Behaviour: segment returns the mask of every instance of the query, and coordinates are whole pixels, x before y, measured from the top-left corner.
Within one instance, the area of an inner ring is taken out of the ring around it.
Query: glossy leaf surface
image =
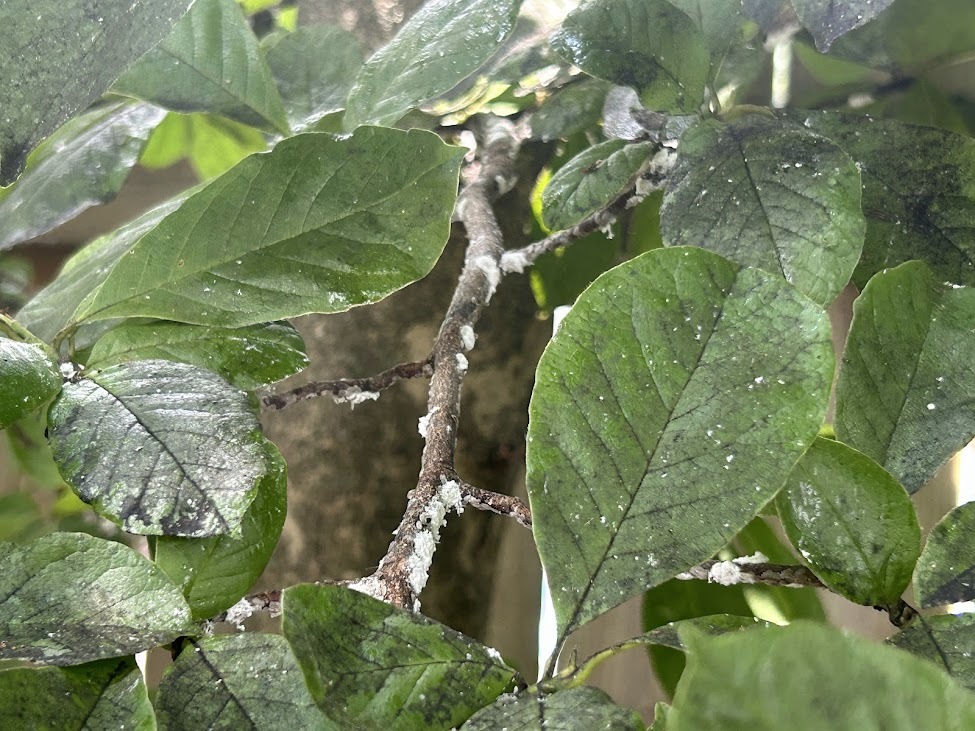
[[[238,536],[244,514],[256,495],[256,484],[267,469],[258,420],[246,395],[213,373],[191,365],[158,360],[128,362],[109,367],[66,386],[49,410],[49,438],[54,458],[63,477],[85,502],[92,503],[98,512],[121,524],[126,531],[146,535],[210,536],[228,533]]]
[[[126,546],[79,533],[55,533],[24,545],[0,543],[0,659],[22,659],[57,665],[73,665],[98,659],[132,654],[194,632],[188,606],[179,591],[159,568]]]
[[[792,465],[814,437],[823,418],[833,365],[827,320],[822,310],[778,277],[753,269],[743,269],[703,249],[675,248],[649,252],[601,276],[578,300],[540,360],[530,411],[527,478],[537,544],[548,575],[561,634],[713,555],[751,520],[780,487]]]
[[[0,336],[0,381],[4,385],[0,391],[0,429],[4,429],[38,409],[60,391],[63,379],[50,350],[34,343],[23,342]]]

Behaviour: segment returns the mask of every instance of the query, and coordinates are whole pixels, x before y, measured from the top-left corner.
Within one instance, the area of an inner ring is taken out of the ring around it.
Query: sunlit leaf
[[[257,418],[246,395],[209,371],[186,364],[157,360],[123,362],[66,385],[49,411],[49,441],[61,474],[83,499],[131,533],[199,537],[229,533],[239,536],[239,526],[256,493],[256,484],[267,469]]]
[[[0,49],[0,110],[0,185],[9,185],[19,175],[31,150],[77,112],[82,111],[101,96],[122,72],[166,35],[191,4],[192,0],[132,0],[126,3],[107,0],[12,0],[0,4],[0,26],[4,29]]]
[[[863,243],[865,223],[860,206],[860,176],[850,156],[827,139],[792,123],[759,115],[752,115],[727,123],[715,120],[702,121],[682,135],[676,165],[661,208],[661,230],[666,244],[704,246],[739,263],[777,273],[821,305],[829,304],[848,282],[859,258]]]
[[[649,252],[603,275],[579,298],[541,359],[531,404],[528,443],[528,483],[536,539],[548,578],[562,635],[647,588],[659,584],[714,554],[751,520],[780,487],[792,465],[815,436],[824,415],[833,365],[828,323],[822,310],[778,277],[753,269],[743,269],[703,249],[675,248]]]
[[[448,91],[481,66],[499,49],[514,28],[522,0],[443,0],[423,5],[400,29],[395,38],[374,54],[358,74],[348,98],[345,125],[350,130],[365,124],[391,125],[411,109]]]
[[[72,665],[98,659],[132,654],[194,632],[189,609],[179,591],[159,568],[126,546],[80,533],[55,533],[25,545],[0,543],[0,659],[23,659],[58,665]]]
[[[341,728],[449,729],[463,722],[476,710],[493,701],[510,683],[515,673],[505,665],[497,652],[437,622],[379,601],[361,593],[341,587],[304,584],[284,590],[283,630],[298,660],[313,698],[326,715]]]
[[[185,158],[201,180],[207,180],[224,173],[252,153],[266,151],[268,144],[264,134],[257,129],[223,117],[202,113],[182,114],[170,112],[162,123],[155,129],[148,142],[139,161],[140,165],[151,169],[166,168]]]
[[[838,438],[878,462],[913,494],[956,452],[975,437],[975,290],[939,284],[925,264],[911,261],[874,277],[854,304],[854,315],[837,384],[835,429]]]

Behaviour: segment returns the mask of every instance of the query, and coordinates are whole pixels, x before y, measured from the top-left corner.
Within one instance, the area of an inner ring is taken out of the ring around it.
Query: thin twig
[[[476,487],[467,483],[461,483],[460,487],[464,503],[479,510],[483,510],[510,517],[525,527],[532,529],[532,519],[529,506],[515,496],[507,495]]]
[[[338,403],[348,402],[354,405],[365,400],[373,400],[378,397],[379,392],[402,380],[421,378],[429,378],[433,373],[432,356],[424,360],[399,364],[374,376],[365,378],[350,378],[325,381],[311,382],[284,392],[265,394],[260,401],[264,407],[275,410],[280,410],[300,401],[327,394],[331,395]]]
[[[430,564],[446,512],[463,508],[463,498],[454,468],[454,462],[462,385],[467,365],[464,353],[474,345],[474,326],[493,295],[501,276],[499,264],[503,249],[503,238],[492,207],[493,201],[513,187],[515,158],[521,141],[519,130],[508,120],[489,116],[484,128],[478,174],[459,195],[456,215],[467,231],[469,242],[462,271],[432,352],[433,368],[428,397],[428,413],[421,424],[426,441],[417,486],[409,493],[409,501],[394,538],[375,575],[386,600],[397,606],[419,609],[418,596],[426,582]]]

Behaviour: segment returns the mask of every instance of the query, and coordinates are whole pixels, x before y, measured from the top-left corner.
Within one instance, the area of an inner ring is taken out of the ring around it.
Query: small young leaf
[[[821,731],[825,729],[884,729],[888,731],[914,731],[921,728],[943,731],[962,731],[975,727],[975,701],[969,692],[930,664],[899,651],[817,624],[801,622],[790,625],[708,638],[697,632],[687,632],[682,638],[688,648],[688,665],[675,696],[667,725],[668,731],[699,731],[706,728],[727,731]]]
[[[566,229],[611,203],[627,190],[646,166],[648,158],[656,147],[650,142],[630,144],[622,140],[611,140],[592,146],[573,158],[558,170],[545,188],[543,194],[543,208],[545,224],[551,230]]]
[[[968,502],[953,509],[931,530],[914,572],[914,585],[917,598],[922,607],[932,607],[957,602],[975,600],[975,502]]]
[[[70,665],[142,651],[194,631],[188,606],[179,591],[159,568],[126,546],[80,533],[55,533],[26,545],[0,544],[0,659],[21,659],[57,665]]]
[[[844,0],[840,3],[833,0],[792,0],[793,5],[802,24],[812,35],[820,52],[826,53],[834,41],[843,35],[869,22],[889,6],[894,0]]]
[[[645,727],[639,715],[636,711],[617,705],[607,694],[596,688],[582,686],[559,691],[548,695],[523,693],[515,697],[506,696],[479,711],[461,727],[461,731],[496,731],[500,729],[510,729],[520,731],[579,731],[583,729],[611,729],[615,731],[643,731]]]
[[[0,429],[4,429],[33,412],[55,396],[61,389],[63,379],[58,366],[49,349],[37,344],[19,341],[0,336],[0,405]]]
[[[238,388],[250,390],[279,381],[304,369],[308,364],[304,342],[296,330],[287,322],[268,323],[232,329],[165,322],[124,323],[110,330],[96,341],[86,364],[87,369],[99,369],[126,361],[160,359],[184,362],[213,371]]]
[[[217,728],[250,731],[286,727],[298,730],[323,731],[337,729],[322,716],[309,695],[297,663],[284,638],[273,634],[248,633],[236,635],[219,635],[191,641],[165,673],[160,683],[156,705],[161,731],[192,731]]]
[[[515,675],[503,662],[498,653],[437,622],[392,606],[349,588],[304,584],[284,590],[282,629],[298,660],[313,698],[326,715],[341,728],[429,729],[433,731],[457,726],[504,691]]]
[[[362,64],[362,48],[353,34],[336,26],[316,25],[302,28],[277,38],[266,52],[266,60],[283,101],[291,128],[297,132],[305,131],[327,114],[343,110],[349,91]]]
[[[290,131],[282,102],[260,50],[257,40],[235,0],[196,0],[189,12],[175,26],[171,34],[120,77],[113,86],[113,92],[148,100],[172,110],[184,112],[201,111],[220,114],[250,125],[268,127],[284,133]]]
[[[536,541],[549,578],[561,635],[635,595],[710,557],[732,539],[779,489],[793,463],[813,439],[823,419],[834,364],[826,313],[780,278],[758,270],[743,269],[703,249],[673,248],[650,252],[604,274],[580,297],[541,358],[530,408],[527,479]]]
[[[99,661],[66,668],[20,668],[0,672],[0,729],[133,729],[137,731],[156,731],[154,713],[141,672],[131,657]]]
[[[802,114],[806,127],[833,140],[851,155],[861,172],[863,189],[862,207],[868,222],[862,258],[854,274],[854,281],[862,288],[875,273],[912,259],[921,259],[930,266],[938,280],[962,284],[975,284],[975,232],[970,213],[975,204],[975,141],[970,137],[896,121],[827,112]]]
[[[54,457],[66,482],[100,513],[121,524],[126,531],[146,535],[212,536],[227,533],[238,535],[244,514],[256,495],[256,483],[267,470],[259,423],[246,395],[213,373],[191,365],[151,359],[114,365],[66,386],[49,410],[49,439]]]
[[[82,278],[92,291],[70,318],[71,322],[142,316],[206,325],[236,327],[315,312],[337,312],[380,299],[428,273],[442,251],[448,236],[462,149],[447,145],[431,132],[366,127],[341,140],[328,134],[308,133],[282,140],[270,153],[250,157],[190,195],[167,217],[142,220],[153,227],[135,233],[132,226],[97,243],[95,253],[79,254],[64,272],[69,287]],[[65,298],[57,279],[27,307],[32,310]]]
[[[913,494],[956,452],[975,437],[975,290],[940,285],[925,264],[914,260],[874,277],[854,304],[854,315],[837,384],[835,426],[837,438],[878,462]]]
[[[164,118],[165,110],[147,104],[133,103],[116,103],[83,114],[64,125],[29,156],[26,170],[15,186],[0,191],[0,250],[47,232],[90,207],[114,199],[139,157],[151,132]]]
[[[407,111],[448,91],[487,61],[501,46],[513,30],[522,0],[441,0],[423,5],[400,29],[395,38],[373,55],[359,73],[348,98],[345,126],[348,130],[367,124],[390,125],[402,117]]]
[[[710,58],[703,36],[689,17],[665,0],[589,0],[570,14],[552,37],[551,45],[558,54],[590,75],[637,89],[644,104],[651,110],[670,113],[697,112],[701,104],[710,66]]]
[[[226,172],[250,154],[267,150],[268,144],[266,137],[260,130],[218,115],[202,113],[182,114],[171,111],[162,123],[154,130],[139,161],[140,165],[152,169],[166,168],[185,158],[201,181],[206,181]]]
[[[240,538],[224,535],[201,539],[163,536],[156,539],[154,559],[156,563],[182,590],[190,606],[194,619],[199,620],[211,617],[232,606],[249,591],[264,570],[276,546],[284,524],[287,505],[287,482],[286,465],[278,449],[271,442],[266,442],[268,465],[267,472],[258,485],[257,495],[245,514],[241,524]]]
[[[851,157],[829,140],[783,120],[753,114],[729,123],[713,120],[702,121],[682,135],[677,163],[661,209],[661,229],[666,245],[694,245],[710,249],[741,264],[779,274],[820,305],[828,305],[847,284],[858,261],[863,244],[865,223],[860,207],[860,176]]]
[[[910,625],[887,640],[892,645],[933,662],[954,678],[957,682],[971,690],[975,690],[975,615],[971,614],[956,615],[924,616],[919,617]]]
[[[191,5],[192,0],[133,0],[124,4],[113,0],[36,0],[0,3],[0,25],[4,30],[4,39],[0,49],[0,109],[4,110],[0,117],[0,186],[9,185],[19,175],[31,150],[76,113],[86,108],[103,94],[122,71],[162,39]]]
[[[776,502],[786,534],[813,571],[830,589],[855,603],[869,606],[886,605],[896,602],[908,585],[920,551],[920,530],[913,505],[903,487],[870,458],[837,441],[819,437],[796,464]]]
[[[585,79],[556,91],[550,98],[546,99],[539,109],[533,113],[530,120],[533,139],[549,142],[558,139],[564,139],[595,126],[601,115],[605,96],[611,85],[605,81],[598,79]]]

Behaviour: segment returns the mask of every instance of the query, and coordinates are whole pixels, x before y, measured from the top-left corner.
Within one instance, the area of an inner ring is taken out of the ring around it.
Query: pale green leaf
[[[639,715],[636,711],[618,705],[604,692],[596,688],[582,686],[559,691],[548,695],[524,693],[517,696],[505,696],[477,713],[461,727],[461,731],[497,731],[502,728],[511,731],[574,731],[604,729],[615,731],[642,731],[645,727]]]
[[[962,614],[960,615],[920,616],[910,625],[888,639],[888,642],[894,646],[931,661],[954,678],[957,682],[970,690],[975,690],[975,614]]]
[[[182,114],[170,112],[162,123],[155,129],[148,142],[139,161],[140,165],[152,169],[165,168],[185,158],[201,180],[207,180],[224,173],[252,153],[266,151],[268,144],[264,134],[255,128],[220,116],[202,113]]]
[[[224,535],[207,538],[190,538],[163,536],[156,539],[154,561],[182,590],[190,606],[194,619],[207,619],[232,606],[251,589],[261,575],[275,548],[283,527],[287,508],[287,480],[286,465],[278,449],[268,441],[266,447],[268,463],[267,472],[258,485],[257,495],[243,517],[240,537]]]
[[[171,34],[120,77],[113,86],[113,92],[141,98],[179,112],[207,112],[223,115],[249,125],[268,127],[286,133],[290,129],[282,102],[253,32],[235,0],[196,0],[190,10],[174,27]]]
[[[303,340],[294,327],[285,322],[260,324],[239,328],[209,327],[166,322],[124,323],[108,331],[97,340],[87,360],[86,368],[98,369],[126,361],[160,359],[184,362],[213,371],[238,388],[249,390],[279,381],[304,369],[309,364]]]
[[[677,160],[661,210],[661,229],[666,245],[694,245],[710,249],[741,264],[761,268],[780,275],[822,306],[830,303],[846,285],[858,261],[863,243],[865,224],[860,207],[860,176],[851,157],[829,140],[799,126],[760,115],[751,115],[729,123],[713,120],[702,121],[682,135]]]
[[[0,185],[9,185],[19,175],[31,150],[70,118],[98,99],[124,70],[169,33],[175,23],[186,11],[193,0],[131,0],[123,4],[113,0],[6,0],[0,7],[0,27],[4,28],[0,46],[0,110]]]
[[[437,0],[423,5],[400,29],[395,38],[374,54],[358,74],[348,98],[344,127],[350,130],[365,124],[391,125],[411,109],[448,91],[475,71],[499,49],[512,31],[522,0]]]
[[[292,129],[298,132],[308,129],[326,115],[343,110],[346,99],[362,63],[363,49],[351,33],[337,26],[315,25],[300,28],[275,40],[266,53],[266,60],[283,101],[284,107]]]
[[[26,343],[0,336],[0,405],[0,429],[4,429],[38,409],[60,391],[63,380],[58,365],[49,349],[33,343]]]
[[[939,284],[923,262],[909,262],[874,277],[854,304],[854,315],[837,384],[835,429],[837,437],[883,466],[912,494],[921,488],[950,457],[975,437],[975,290]]]
[[[944,673],[912,655],[818,624],[804,623],[708,638],[699,633],[688,633],[682,638],[688,647],[688,665],[675,696],[667,725],[668,731],[700,731],[707,728],[728,731],[821,731],[828,729],[903,731],[934,729],[941,731],[965,731],[975,727],[975,698]]]
[[[959,602],[975,600],[975,502],[968,502],[953,509],[938,522],[929,534],[914,573],[914,583],[917,599],[923,608]]]
[[[55,533],[25,545],[0,543],[0,659],[23,659],[57,665],[71,665],[98,659],[132,654],[194,632],[189,609],[179,591],[159,568],[127,546],[80,533]]]
[[[643,103],[651,110],[670,113],[697,112],[702,102],[710,64],[710,56],[703,36],[689,17],[665,0],[589,0],[569,15],[551,39],[552,47],[558,54],[590,75],[637,89]]]
[[[47,139],[29,156],[26,171],[14,186],[0,191],[0,250],[47,232],[90,207],[114,199],[137,160],[151,132],[163,119],[165,111],[147,104],[122,104],[116,103],[91,111],[72,120]]]
[[[190,641],[162,678],[155,703],[161,731],[197,731],[201,729],[233,729],[237,731],[259,731],[285,727],[303,731],[321,731],[337,729],[322,716],[309,695],[297,663],[284,638],[273,634],[249,633],[237,635],[218,635]]]
[[[898,482],[871,459],[844,444],[828,439],[818,438],[795,466],[777,500],[777,506],[787,535],[812,570],[830,589],[855,603],[870,606],[895,604],[909,583],[920,551],[920,530],[914,508],[907,493]]]
[[[305,584],[285,589],[283,599],[283,630],[301,666],[313,698],[326,715],[341,728],[426,729],[433,731],[455,727],[504,691],[515,675],[495,651],[437,622],[342,587]]]
[[[839,3],[834,0],[791,0],[801,23],[812,35],[820,52],[827,52],[835,40],[849,32],[871,21],[891,4],[894,0],[843,0]]]
[[[700,248],[674,248],[651,251],[603,275],[580,297],[541,358],[531,403],[527,463],[535,536],[547,574],[562,635],[627,599],[712,556],[735,536],[779,489],[792,465],[814,438],[824,415],[834,365],[825,312],[777,276],[740,267]]]
[[[920,259],[929,264],[938,280],[975,285],[975,141],[970,137],[896,121],[827,112],[802,114],[806,127],[833,140],[850,154],[860,169],[863,187],[862,204],[867,226],[862,258],[853,279],[862,288],[875,273],[912,259]]]
[[[67,384],[49,410],[49,442],[62,476],[83,500],[133,534],[201,537],[230,533],[238,536],[245,512],[255,497],[257,482],[267,470],[259,423],[246,394],[207,370],[166,360],[129,361],[100,370],[87,377]]]
[[[0,672],[0,727],[7,729],[29,729],[33,731],[79,731],[101,729],[133,729],[137,731],[156,731],[154,713],[141,672],[132,658],[98,661],[74,667],[33,669],[23,668]]]
[[[583,219],[608,205],[629,189],[648,165],[648,159],[656,146],[650,142],[630,144],[622,140],[610,140],[591,147],[571,159],[555,173],[543,191],[543,209],[545,224],[551,230],[567,229]]]

